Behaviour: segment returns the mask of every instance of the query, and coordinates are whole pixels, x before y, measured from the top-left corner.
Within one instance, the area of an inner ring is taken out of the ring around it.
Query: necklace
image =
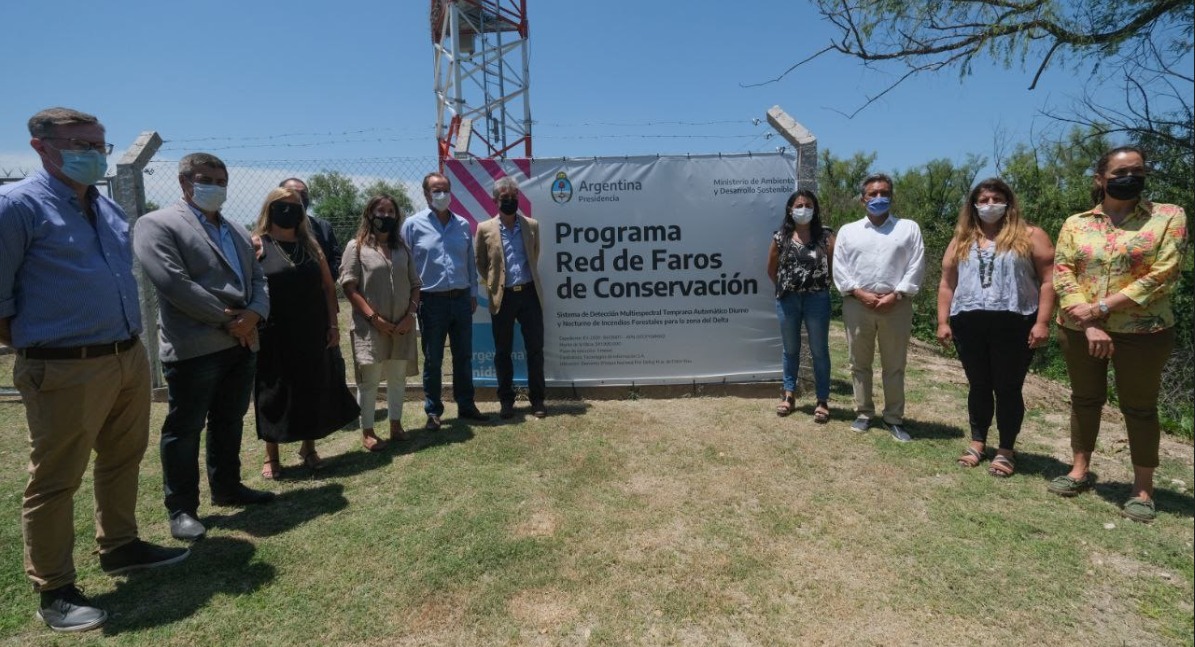
[[[994,273],[995,258],[990,249],[986,250],[977,247],[977,253],[979,268],[981,287],[986,288],[991,286],[993,271]]]
[[[276,239],[270,236],[270,241],[275,249],[279,252],[280,256],[286,261],[289,266],[293,268],[298,264],[302,264],[306,259],[306,252],[302,244],[295,242],[295,252],[293,256],[289,253],[280,245]]]

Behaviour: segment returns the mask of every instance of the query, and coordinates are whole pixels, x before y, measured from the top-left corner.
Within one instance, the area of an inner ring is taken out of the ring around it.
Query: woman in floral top
[[[1094,209],[1070,217],[1059,232],[1053,278],[1060,305],[1061,339],[1072,387],[1071,442],[1074,460],[1070,472],[1051,481],[1049,491],[1071,497],[1091,487],[1089,467],[1100,425],[1100,413],[1107,396],[1107,366],[1112,362],[1120,407],[1125,419],[1134,473],[1132,492],[1122,511],[1126,517],[1147,523],[1157,517],[1152,494],[1160,435],[1157,406],[1162,370],[1173,348],[1175,319],[1169,296],[1179,270],[1187,231],[1184,211],[1176,205],[1153,203],[1142,197],[1147,169],[1144,154],[1137,148],[1123,147],[1108,152],[1097,163],[1092,194]]]
[[[801,345],[800,327],[803,321],[807,331],[813,363],[816,401],[813,420],[824,424],[829,418],[830,365],[828,343],[830,312],[829,290],[834,239],[832,231],[822,225],[818,201],[814,193],[807,189],[792,194],[787,201],[781,229],[774,233],[769,253],[767,272],[776,287],[776,309],[780,323],[783,347],[783,397],[776,410],[779,416],[788,416],[795,407],[795,391]]]

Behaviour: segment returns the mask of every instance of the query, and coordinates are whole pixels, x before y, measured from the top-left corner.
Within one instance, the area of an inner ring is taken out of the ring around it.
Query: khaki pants
[[[843,300],[843,318],[846,331],[856,415],[872,417],[875,413],[873,394],[873,364],[877,341],[879,346],[884,396],[883,421],[894,424],[903,424],[905,402],[904,381],[908,345],[912,326],[912,299],[900,299],[887,313],[878,313],[865,306],[855,298],[846,295]]]
[[[18,357],[14,367],[14,383],[21,392],[26,410],[30,444],[29,478],[22,505],[25,572],[37,590],[51,590],[75,582],[73,558],[74,536],[73,497],[80,485],[93,449],[95,453],[94,478],[96,541],[104,554],[137,538],[136,507],[139,466],[147,446],[150,403],[150,379],[148,359],[144,346],[138,343],[123,353],[95,358],[74,360],[37,360]]]
[[[1149,468],[1157,467],[1159,462],[1160,427],[1157,407],[1162,371],[1174,346],[1175,337],[1173,328],[1154,333],[1109,333],[1113,341],[1114,354],[1109,360],[1090,356],[1085,333],[1062,328],[1059,337],[1066,361],[1072,389],[1071,422],[1071,445],[1073,451],[1086,453],[1094,451],[1100,426],[1102,408],[1107,399],[1107,383],[1108,363],[1112,363],[1120,409],[1124,416],[1133,466]]]

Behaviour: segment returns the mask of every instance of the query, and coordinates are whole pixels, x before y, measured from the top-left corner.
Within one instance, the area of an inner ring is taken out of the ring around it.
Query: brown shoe
[[[371,452],[380,452],[386,448],[386,442],[381,439],[374,434],[372,429],[363,432],[362,442],[365,449]]]

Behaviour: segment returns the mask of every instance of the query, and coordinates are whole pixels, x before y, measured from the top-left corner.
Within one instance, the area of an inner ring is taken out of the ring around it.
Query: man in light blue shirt
[[[29,477],[22,504],[25,573],[41,596],[38,616],[54,631],[72,632],[93,629],[105,623],[108,613],[91,605],[75,585],[73,500],[93,453],[96,533],[101,569],[112,575],[179,562],[190,554],[186,549],[158,547],[140,540],[135,516],[140,464],[147,446],[150,409],[150,372],[146,350],[139,340],[142,327],[126,214],[93,186],[105,177],[110,146],[104,128],[94,116],[67,108],[49,108],[29,119],[30,145],[40,156],[43,169],[23,181],[0,187],[0,342],[18,349],[12,377],[24,401],[30,442]]]
[[[489,418],[478,410],[474,401],[475,392],[472,377],[472,317],[477,305],[478,284],[471,228],[466,219],[451,212],[451,182],[441,173],[431,173],[424,178],[422,187],[429,206],[406,219],[401,228],[401,236],[410,249],[422,283],[420,308],[418,314],[424,358],[423,381],[428,431],[441,428],[444,408],[442,400],[442,368],[445,338],[449,339],[453,368],[453,396],[461,419],[485,422]]]

